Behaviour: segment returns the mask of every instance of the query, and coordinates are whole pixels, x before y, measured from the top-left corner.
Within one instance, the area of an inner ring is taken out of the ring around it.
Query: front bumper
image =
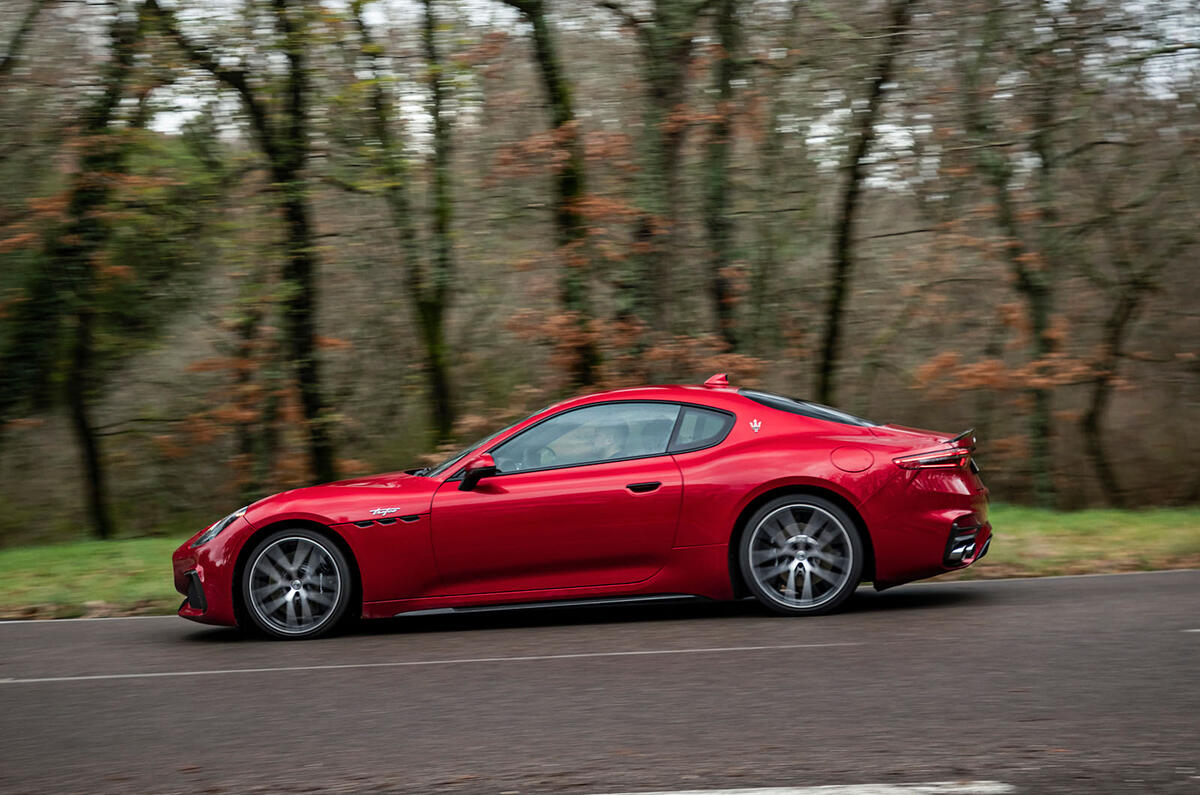
[[[208,609],[208,604],[203,588],[203,584],[195,570],[191,570],[185,573],[188,583],[185,593],[186,597],[179,611],[197,611],[202,616]]]
[[[190,539],[174,551],[172,560],[175,589],[185,597],[178,611],[178,616],[206,624],[233,626],[238,624],[234,602],[234,581],[237,553],[253,529],[244,519],[239,519],[235,526],[230,526],[215,539],[196,548],[190,546],[194,539]]]

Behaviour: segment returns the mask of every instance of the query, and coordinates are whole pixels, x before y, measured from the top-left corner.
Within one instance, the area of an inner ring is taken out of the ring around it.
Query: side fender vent
[[[421,515],[407,515],[399,517],[392,517],[369,520],[356,521],[351,524],[360,528],[367,528],[375,526],[386,526],[393,525],[398,521],[406,523],[412,523],[420,520]]]

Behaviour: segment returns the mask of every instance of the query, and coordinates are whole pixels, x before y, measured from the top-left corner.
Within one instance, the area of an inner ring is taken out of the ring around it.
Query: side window
[[[683,408],[683,415],[675,438],[670,445],[670,452],[677,452],[706,447],[721,441],[732,427],[733,418],[725,413],[689,406]]]
[[[561,413],[527,430],[496,448],[492,453],[500,472],[504,473],[658,455],[665,453],[680,407],[673,404],[641,402],[625,402],[594,405]]]

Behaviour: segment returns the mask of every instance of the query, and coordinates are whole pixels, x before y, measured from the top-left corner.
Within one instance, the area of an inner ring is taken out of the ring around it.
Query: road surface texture
[[[1141,574],[913,585],[880,594],[862,588],[842,614],[808,619],[775,618],[746,603],[419,617],[366,624],[346,635],[312,642],[275,643],[169,618],[0,623],[0,792],[288,792],[606,793],[970,781],[964,792],[1200,792],[1200,570]],[[942,791],[849,788],[829,792]]]

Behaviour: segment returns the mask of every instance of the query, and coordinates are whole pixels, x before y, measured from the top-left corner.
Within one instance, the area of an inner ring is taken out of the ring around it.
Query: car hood
[[[246,520],[256,526],[290,519],[312,521],[330,525],[422,514],[428,512],[433,495],[442,481],[400,472],[393,472],[288,490],[259,500],[247,509]]]
[[[344,488],[349,487],[375,488],[388,487],[403,487],[406,483],[411,485],[412,481],[422,479],[403,471],[394,472],[372,475],[332,482],[309,488],[330,487]]]

